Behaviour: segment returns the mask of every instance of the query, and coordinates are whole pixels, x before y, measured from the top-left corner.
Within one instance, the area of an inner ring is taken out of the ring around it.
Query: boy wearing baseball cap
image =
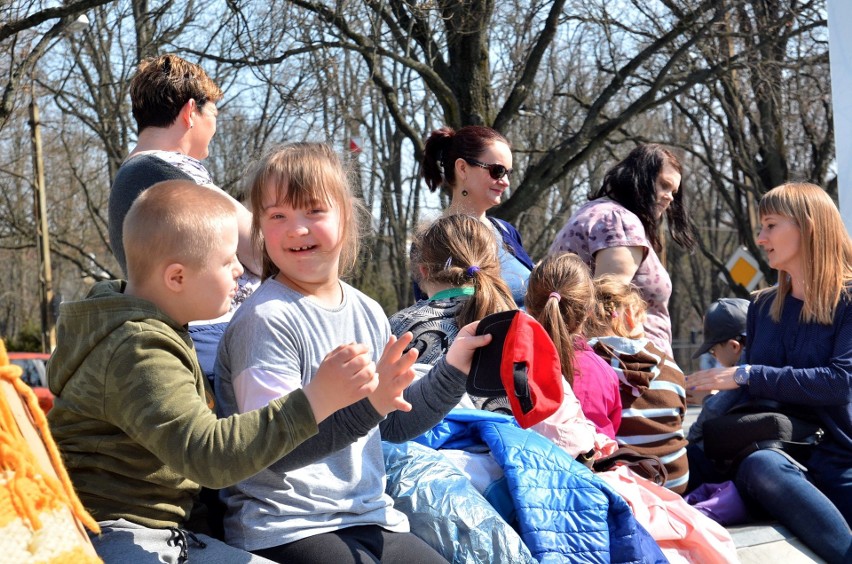
[[[696,358],[708,351],[724,367],[737,366],[744,353],[746,338],[747,313],[750,302],[739,298],[722,298],[711,304],[704,316],[704,341],[692,358]],[[741,388],[736,390],[724,390],[706,399],[697,420],[689,427],[687,453],[691,473],[687,493],[705,482],[720,482],[731,478],[718,472],[703,453],[703,422],[724,414],[732,407],[742,401],[747,393],[747,389]],[[691,393],[687,388],[688,399]],[[693,402],[696,397],[692,395]]]
[[[704,340],[698,350],[691,358],[695,359],[708,351],[723,367],[729,367],[737,365],[745,347],[746,327],[746,321],[749,301],[738,298],[722,298],[710,305],[704,317],[703,330]]]

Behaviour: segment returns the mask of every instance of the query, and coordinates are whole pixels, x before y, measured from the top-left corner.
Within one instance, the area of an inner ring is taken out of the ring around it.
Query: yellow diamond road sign
[[[726,264],[726,268],[735,282],[739,283],[749,291],[753,290],[763,277],[762,273],[755,258],[749,253],[745,247],[739,247],[732,255]]]

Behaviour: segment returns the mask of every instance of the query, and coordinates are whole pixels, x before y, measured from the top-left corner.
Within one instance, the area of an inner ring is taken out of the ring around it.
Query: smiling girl
[[[792,183],[776,187],[765,194],[759,204],[761,229],[756,241],[765,250],[770,266],[778,271],[778,285],[758,293],[747,314],[746,364],[730,368],[715,368],[687,376],[687,385],[699,390],[746,388],[751,396],[797,405],[819,417],[827,434],[804,462],[799,462],[774,449],[758,450],[744,459],[736,471],[737,489],[749,500],[761,506],[828,562],[852,562],[852,349],[852,243],[834,202],[823,189],[812,184]]]
[[[339,411],[319,425],[319,434],[262,472],[222,493],[228,508],[225,520],[226,542],[279,562],[344,562],[381,561],[444,562],[438,554],[410,532],[408,522],[384,492],[385,471],[380,439],[401,443],[432,428],[462,397],[474,349],[488,343],[490,336],[474,336],[475,324],[465,326],[444,359],[412,385],[416,350],[403,354],[412,334],[393,338],[384,312],[376,302],[339,279],[341,274],[354,267],[358,246],[358,209],[339,158],[327,145],[302,143],[279,147],[260,160],[249,175],[248,187],[254,219],[252,236],[263,246],[264,282],[236,313],[222,341],[216,367],[216,390],[223,416],[250,411],[310,382],[319,373],[340,370],[355,365],[378,374],[378,385],[365,399]]]

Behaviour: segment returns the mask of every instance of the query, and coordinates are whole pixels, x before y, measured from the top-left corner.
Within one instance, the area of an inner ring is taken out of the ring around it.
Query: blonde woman
[[[761,228],[756,242],[765,250],[770,266],[778,271],[778,285],[760,293],[748,311],[746,365],[701,371],[688,377],[688,386],[698,390],[747,388],[752,396],[811,408],[821,421],[827,435],[802,465],[775,450],[759,450],[745,458],[737,470],[736,483],[742,495],[757,503],[804,541],[814,552],[829,562],[852,562],[852,456],[852,290],[852,243],[834,203],[821,187],[804,183],[789,183],[766,192],[759,205]]]

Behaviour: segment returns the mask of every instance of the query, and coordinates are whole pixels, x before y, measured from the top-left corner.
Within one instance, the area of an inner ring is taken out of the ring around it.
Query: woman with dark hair
[[[512,156],[509,142],[498,131],[482,126],[466,126],[456,130],[446,127],[433,131],[425,143],[421,173],[430,191],[442,190],[452,200],[444,215],[464,214],[473,216],[488,225],[498,241],[502,241],[499,251],[501,275],[508,285],[517,304],[523,306],[526,283],[533,265],[532,261],[523,247],[520,235],[515,227],[505,221],[485,215],[487,211],[500,203],[502,195],[508,188],[512,171]],[[419,300],[426,297],[415,284],[415,298]]]
[[[688,250],[694,247],[694,229],[689,219],[681,188],[682,170],[680,162],[673,153],[660,145],[646,144],[633,149],[627,157],[608,171],[600,189],[589,197],[590,201],[575,212],[557,235],[548,253],[555,254],[567,251],[577,254],[589,265],[595,277],[611,274],[638,287],[648,307],[645,328],[647,337],[665,352],[672,357],[672,338],[668,304],[672,289],[670,278],[658,255],[662,248],[660,229],[663,215],[666,216],[670,235],[676,243]]]

